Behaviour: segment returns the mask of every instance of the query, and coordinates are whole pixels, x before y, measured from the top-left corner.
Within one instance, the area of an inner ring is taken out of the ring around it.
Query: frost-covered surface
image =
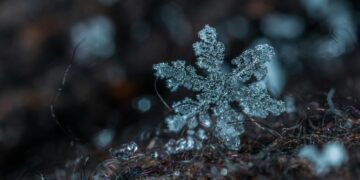
[[[231,71],[225,71],[222,67],[224,60],[225,48],[223,43],[218,41],[216,30],[207,25],[198,33],[200,40],[192,45],[196,56],[196,65],[206,75],[199,75],[196,68],[190,65],[186,65],[185,60],[177,60],[170,63],[161,63],[154,65],[155,75],[162,79],[166,79],[167,87],[172,91],[177,91],[181,86],[196,93],[196,98],[192,99],[187,97],[180,101],[173,103],[172,107],[174,114],[166,118],[166,122],[170,131],[178,133],[186,127],[188,130],[188,137],[177,140],[170,140],[166,146],[166,150],[170,154],[192,149],[198,149],[202,147],[202,141],[207,138],[204,129],[223,142],[228,149],[237,150],[240,148],[240,136],[244,131],[243,124],[246,116],[264,118],[270,113],[274,115],[278,115],[285,111],[285,107],[284,102],[273,99],[268,93],[263,81],[267,73],[267,69],[265,63],[271,60],[275,53],[272,47],[266,44],[258,45],[251,49],[247,50],[231,61],[234,67]],[[236,103],[240,108],[233,107],[230,103]]]
[[[342,143],[330,143],[326,144],[321,152],[318,151],[314,145],[307,145],[300,149],[299,156],[307,159],[313,163],[317,175],[321,175],[327,173],[332,168],[340,167],[341,165],[347,161],[348,157],[345,149]]]

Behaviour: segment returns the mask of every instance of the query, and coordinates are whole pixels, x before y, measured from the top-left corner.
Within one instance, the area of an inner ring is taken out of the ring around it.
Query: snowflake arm
[[[216,74],[220,72],[220,66],[223,62],[224,58],[225,50],[224,44],[218,41],[217,38],[217,34],[215,28],[210,27],[209,25],[205,25],[205,26],[198,34],[201,41],[194,43],[193,46],[194,51],[197,58],[197,66],[205,70],[211,75]]]
[[[265,63],[271,60],[271,59],[275,54],[273,47],[267,44],[261,44],[256,46],[252,49],[249,49],[244,52],[238,57],[232,60],[232,64],[236,65],[238,67],[234,70],[233,74],[243,82],[245,82],[251,79],[251,77],[255,76],[256,80],[259,81],[264,79],[267,73],[267,69],[265,65]]]
[[[244,118],[242,114],[235,111],[228,106],[226,110],[222,107],[220,108],[223,112],[220,114],[218,116],[215,128],[215,136],[222,141],[223,141],[226,147],[232,150],[238,150],[238,149],[240,145],[240,136],[244,131],[243,124]]]
[[[184,100],[173,103],[172,107],[176,115],[166,118],[166,122],[170,131],[178,133],[186,124],[189,124],[192,119],[194,119],[198,111],[199,107],[199,106],[196,102],[189,98],[185,98]]]
[[[166,80],[168,88],[172,91],[176,91],[178,88],[182,86],[190,90],[196,91],[200,91],[202,88],[202,83],[203,79],[204,78],[199,75],[197,75],[196,70],[194,67],[190,66],[186,66],[184,61],[180,60],[176,60],[178,61],[171,62],[171,64],[165,63],[154,64],[153,68],[155,71],[155,76],[159,77]]]
[[[246,114],[251,117],[257,117],[264,118],[268,116],[269,112],[277,116],[281,113],[285,111],[285,104],[283,101],[279,101],[272,98],[270,96],[267,92],[267,90],[263,83],[256,83],[252,84],[248,87],[243,87],[241,91],[238,92],[238,96],[237,100],[239,104],[242,108],[242,111]]]

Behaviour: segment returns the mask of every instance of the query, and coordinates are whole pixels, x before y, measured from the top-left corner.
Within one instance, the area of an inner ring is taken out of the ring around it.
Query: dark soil
[[[360,174],[360,117],[359,102],[350,96],[343,96],[338,93],[345,92],[340,88],[331,100],[336,105],[336,110],[330,110],[326,100],[328,94],[308,88],[308,90],[298,87],[312,87],[304,83],[290,89],[287,93],[295,96],[297,111],[292,113],[286,113],[278,117],[270,117],[266,119],[249,119],[246,124],[246,131],[242,136],[242,147],[240,151],[229,151],[223,148],[220,142],[211,138],[203,150],[187,152],[174,155],[167,155],[161,148],[168,136],[161,127],[157,129],[159,135],[149,135],[149,140],[144,140],[139,151],[130,157],[129,161],[124,161],[111,157],[111,153],[104,152],[96,155],[78,157],[74,160],[68,160],[67,164],[61,168],[57,167],[55,171],[42,174],[48,179],[61,178],[66,179],[73,177],[86,179],[88,178],[101,177],[105,179],[157,179],[161,178],[170,179],[207,179],[211,178],[220,179],[356,179]],[[302,146],[309,144],[315,144],[320,148],[328,142],[342,142],[346,148],[349,160],[339,168],[333,168],[328,174],[317,176],[314,172],[314,166],[308,160],[297,157],[297,153]]]

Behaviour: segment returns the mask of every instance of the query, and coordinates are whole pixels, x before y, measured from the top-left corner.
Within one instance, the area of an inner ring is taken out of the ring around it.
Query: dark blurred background
[[[64,166],[66,160],[84,155],[101,158],[109,148],[131,140],[144,139],[158,127],[167,111],[155,94],[152,65],[159,62],[183,59],[193,64],[195,60],[191,44],[197,40],[197,33],[206,23],[217,29],[220,40],[225,43],[227,60],[239,55],[243,50],[258,43],[266,42],[274,46],[278,55],[273,64],[269,64],[269,90],[276,96],[284,97],[290,87],[301,82],[307,82],[325,91],[336,86],[348,86],[352,88],[348,96],[360,97],[360,55],[359,46],[360,2],[356,0],[210,0],[178,0],[170,1],[140,0],[1,0],[0,5],[0,176],[17,175],[38,169],[51,171],[58,166]],[[158,82],[158,89],[169,103],[172,98],[162,82]],[[52,103],[59,123],[51,116],[50,107]],[[68,65],[72,65],[67,74],[65,84],[61,85]],[[59,98],[54,103],[53,99],[58,92],[58,88],[62,89]]]

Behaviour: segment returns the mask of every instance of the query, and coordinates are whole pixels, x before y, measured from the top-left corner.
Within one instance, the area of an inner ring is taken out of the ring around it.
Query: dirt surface
[[[344,90],[339,88],[330,101],[335,104],[336,110],[330,110],[327,101],[329,93],[309,89],[299,91],[299,87],[310,87],[308,83],[304,83],[290,89],[287,94],[292,94],[296,103],[296,112],[286,113],[278,117],[270,117],[266,119],[248,119],[245,125],[246,132],[241,137],[242,146],[240,151],[229,151],[224,148],[222,143],[211,137],[201,151],[192,151],[171,155],[165,153],[162,146],[171,135],[161,126],[153,132],[139,145],[140,149],[130,156],[128,160],[118,159],[109,152],[105,152],[101,154],[85,156],[79,156],[74,160],[68,159],[66,164],[60,165],[55,168],[41,174],[48,179],[88,178],[111,179],[205,179],[213,178],[220,179],[356,179],[360,174],[360,117],[359,102],[350,96],[343,97]],[[339,142],[344,144],[348,157],[348,161],[338,168],[332,168],[330,172],[322,175],[316,175],[314,165],[309,161],[298,156],[299,149],[305,145],[314,144],[319,148],[329,142]]]

